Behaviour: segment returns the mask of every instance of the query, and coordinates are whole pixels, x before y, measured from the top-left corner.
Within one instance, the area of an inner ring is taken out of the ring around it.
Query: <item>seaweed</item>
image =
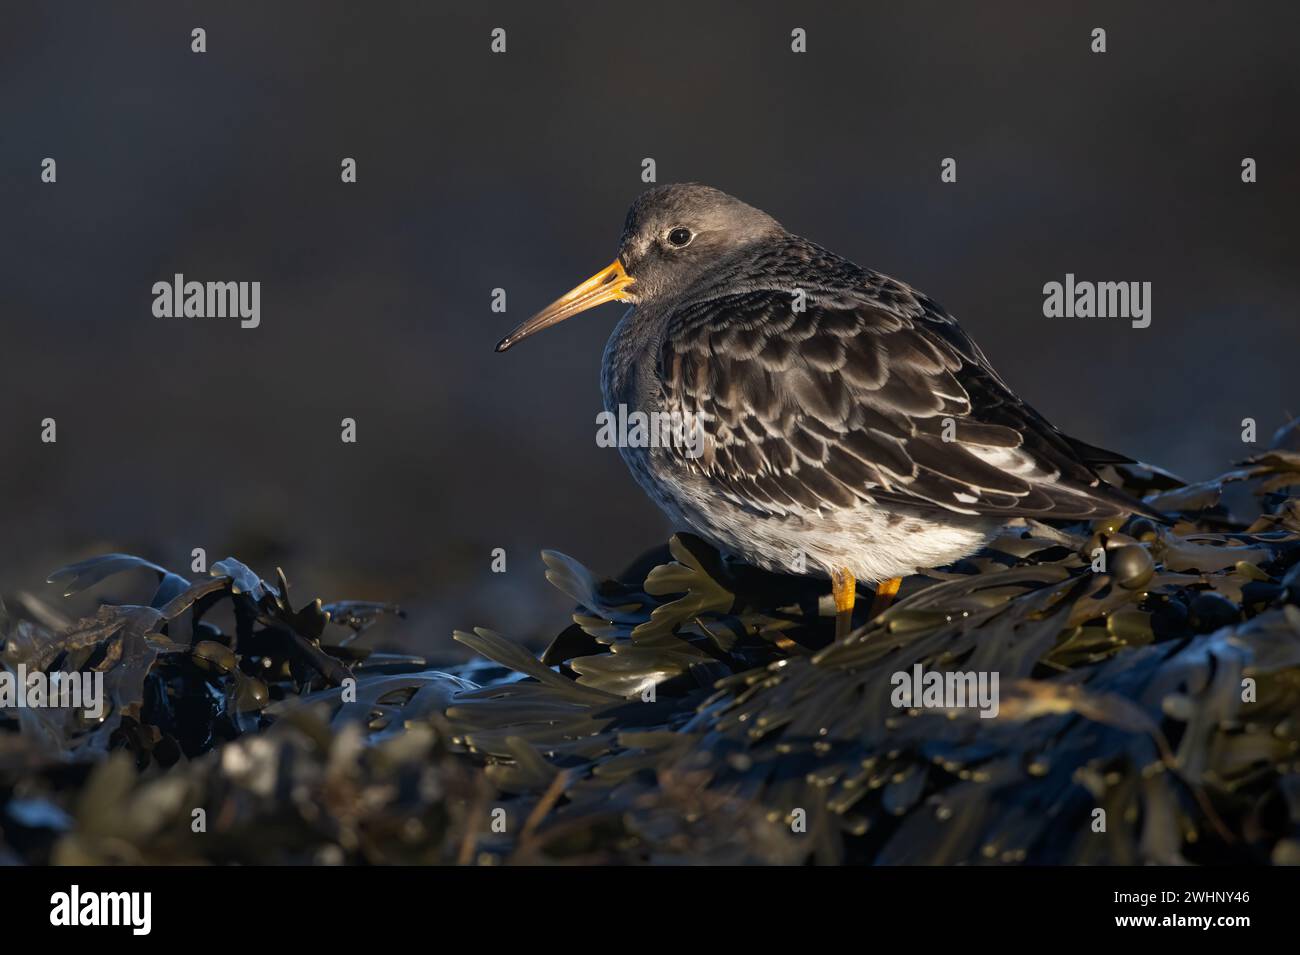
[[[493,664],[434,668],[422,657],[376,652],[354,640],[380,616],[401,610],[384,603],[310,601],[295,611],[281,570],[270,583],[231,557],[197,581],[141,558],[112,553],[53,573],[71,595],[122,572],[148,571],[158,582],[145,604],[103,605],[75,623],[31,595],[0,615],[4,669],[103,673],[108,706],[96,720],[63,708],[0,709],[0,857],[31,862],[89,862],[989,864],[1294,863],[1300,860],[1300,504],[1300,452],[1280,442],[1215,480],[1189,485],[1142,465],[1111,465],[1113,479],[1177,519],[1169,528],[1143,518],[1088,526],[1019,522],[975,558],[909,580],[898,602],[836,642],[826,584],[747,568],[684,532],[616,578],[602,578],[562,553],[544,553],[547,579],[575,602],[573,616],[539,658],[515,641],[482,627],[454,637]],[[900,673],[997,673],[997,713],[899,696]],[[1241,520],[1222,504],[1225,484],[1253,489],[1260,513]],[[214,623],[223,607],[234,626]]]

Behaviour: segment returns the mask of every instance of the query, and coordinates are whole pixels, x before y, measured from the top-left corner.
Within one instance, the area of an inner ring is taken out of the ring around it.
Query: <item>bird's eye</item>
[[[668,234],[668,240],[670,244],[676,247],[683,247],[689,244],[693,237],[693,235],[689,229],[683,227],[679,227],[671,230]]]

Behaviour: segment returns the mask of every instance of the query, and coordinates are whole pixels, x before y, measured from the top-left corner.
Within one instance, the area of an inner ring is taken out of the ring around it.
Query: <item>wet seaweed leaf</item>
[[[72,596],[101,582],[109,577],[128,570],[143,568],[150,570],[158,575],[159,587],[151,601],[150,606],[160,607],[190,586],[189,581],[150,561],[127,554],[109,554],[88,559],[56,570],[48,576],[47,582],[52,583],[67,580],[63,593],[65,597]]]

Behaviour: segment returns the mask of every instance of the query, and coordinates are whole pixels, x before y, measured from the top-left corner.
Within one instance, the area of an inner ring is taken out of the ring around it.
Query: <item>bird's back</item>
[[[1088,460],[1106,454],[1066,437],[1011,391],[975,344],[937,303],[902,283],[866,269],[789,233],[737,252],[655,311],[633,310],[620,323],[607,346],[603,381],[606,403],[679,414],[702,423],[706,451],[697,457],[678,447],[638,456],[675,479],[702,481],[737,505],[758,515],[826,514],[876,503],[973,516],[1090,518],[1143,508],[1101,480]]]

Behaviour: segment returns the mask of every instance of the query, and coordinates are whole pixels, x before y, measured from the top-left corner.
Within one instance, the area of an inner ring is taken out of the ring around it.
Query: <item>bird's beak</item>
[[[635,280],[625,272],[620,260],[616,259],[613,263],[567,293],[547,307],[524,322],[497,344],[496,351],[502,352],[528,337],[579,313],[609,301],[627,301],[628,297],[625,291]]]

